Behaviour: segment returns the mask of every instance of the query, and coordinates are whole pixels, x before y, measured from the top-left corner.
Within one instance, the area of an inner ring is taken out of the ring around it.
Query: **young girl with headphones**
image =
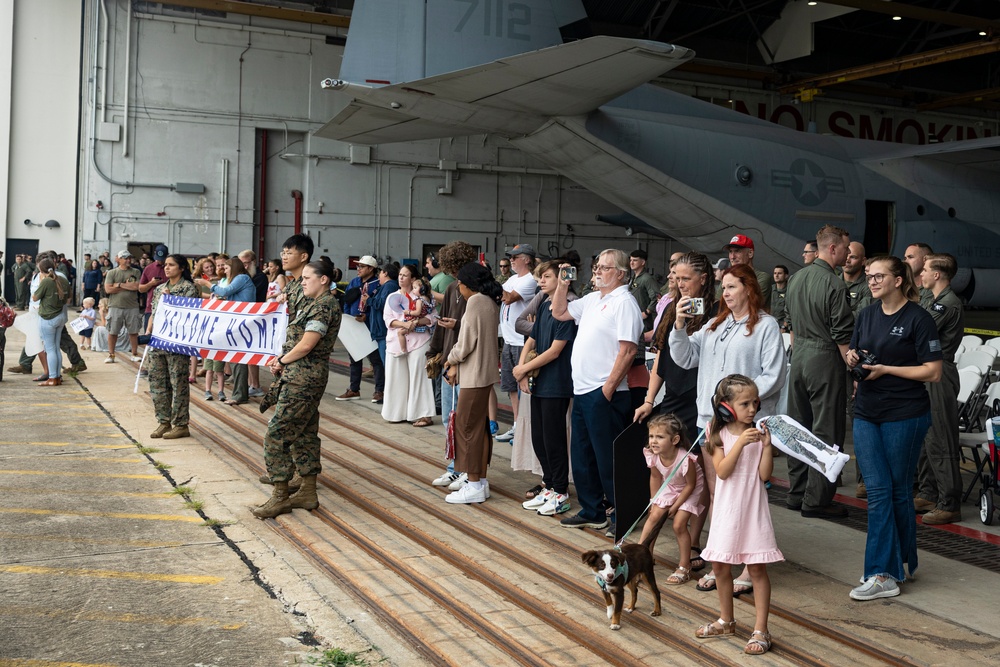
[[[773,465],[770,432],[754,427],[754,419],[760,407],[758,388],[751,379],[734,373],[722,379],[717,386],[712,401],[713,412],[705,452],[713,461],[717,476],[711,528],[703,557],[712,562],[721,608],[720,620],[699,627],[695,634],[700,638],[735,635],[732,566],[746,562],[753,584],[756,612],[755,627],[743,652],[753,655],[763,654],[772,647],[767,625],[770,601],[770,583],[765,564],[785,560],[777,547],[764,484],[771,476]]]
[[[691,446],[684,427],[678,415],[659,413],[648,420],[648,444],[643,453],[651,471],[650,484],[652,501],[649,515],[642,532],[640,543],[644,543],[649,534],[655,533],[648,545],[652,553],[659,526],[668,518],[673,518],[673,527],[679,549],[679,564],[676,570],[665,582],[669,585],[681,585],[690,580],[692,541],[688,525],[690,518],[701,514],[706,509],[700,501],[705,484],[703,474],[696,456],[688,452]],[[672,477],[663,492],[657,495],[663,482],[673,472]]]

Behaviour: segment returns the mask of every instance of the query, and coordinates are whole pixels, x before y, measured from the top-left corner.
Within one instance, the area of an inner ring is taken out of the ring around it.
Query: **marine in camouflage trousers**
[[[189,422],[189,412],[190,386],[188,382],[189,357],[151,348],[147,356],[150,392],[153,402],[157,421],[162,424],[168,422],[175,426],[187,426]]]
[[[322,469],[320,458],[321,441],[318,435],[320,401],[324,393],[326,382],[322,386],[314,385],[307,387],[282,383],[279,393],[274,416],[270,420],[264,442],[264,457],[268,473],[273,482],[288,482],[296,471],[303,477],[319,474]]]

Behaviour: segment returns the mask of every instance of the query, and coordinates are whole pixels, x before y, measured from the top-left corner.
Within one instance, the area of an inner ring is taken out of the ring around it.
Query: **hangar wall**
[[[81,4],[59,0],[4,0],[0,5],[0,210],[5,214],[4,242],[0,250],[9,250],[19,240],[37,241],[39,250],[58,249],[70,253],[74,249],[78,121],[81,85],[79,78]],[[4,257],[5,270],[14,265],[13,257]],[[59,221],[59,228],[43,226],[49,220]]]
[[[103,88],[103,22],[99,0],[86,2],[82,82],[92,90],[81,121],[80,244],[81,252],[115,251],[130,244],[166,242],[173,250],[194,256],[222,248],[231,253],[247,248],[262,249],[265,257],[276,257],[282,240],[295,231],[296,192],[301,193],[301,226],[317,242],[318,254],[328,254],[338,266],[346,267],[348,257],[371,253],[394,259],[420,257],[425,247],[461,238],[481,247],[495,267],[499,252],[520,242],[534,243],[543,254],[575,249],[584,257],[606,247],[648,247],[654,266],[661,267],[678,245],[593,221],[596,214],[615,214],[621,211],[571,182],[540,167],[501,139],[483,136],[353,149],[349,145],[309,136],[337,112],[337,94],[319,89],[318,80],[338,73],[343,48],[327,36],[344,37],[336,29],[233,15],[221,20],[195,20],[179,15],[132,13],[126,0],[108,0],[107,86]],[[204,192],[178,192],[177,183],[204,185]]]

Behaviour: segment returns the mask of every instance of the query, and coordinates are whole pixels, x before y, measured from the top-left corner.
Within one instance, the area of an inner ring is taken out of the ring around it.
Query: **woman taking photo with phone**
[[[717,316],[694,334],[689,334],[685,322],[692,317],[688,312],[690,297],[682,296],[677,304],[676,322],[669,336],[669,355],[680,368],[689,369],[697,367],[697,425],[700,430],[708,424],[714,412],[712,402],[718,383],[725,377],[735,374],[748,376],[758,389],[760,404],[757,418],[774,414],[781,388],[786,381],[786,361],[783,342],[778,322],[763,310],[763,297],[754,270],[747,265],[738,265],[726,270],[722,279],[722,299]],[[710,499],[714,497],[717,476],[711,457],[702,457]],[[752,591],[752,584],[745,570],[734,582],[734,594],[738,595]],[[692,521],[692,544],[699,545],[700,533],[706,517],[702,514]],[[698,584],[699,590],[711,590],[716,587],[712,575],[707,575]]]
[[[846,359],[856,383],[853,434],[856,454],[868,491],[868,521],[863,584],[850,592],[851,599],[864,601],[899,595],[898,583],[905,580],[904,563],[912,577],[917,565],[915,513],[912,497],[913,480],[921,447],[931,422],[930,403],[924,382],[940,382],[943,365],[941,347],[936,326],[930,314],[918,305],[919,296],[909,266],[895,256],[869,260],[865,273],[875,303],[859,312]]]

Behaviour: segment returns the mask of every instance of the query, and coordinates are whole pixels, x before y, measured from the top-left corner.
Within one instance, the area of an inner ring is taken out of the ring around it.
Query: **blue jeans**
[[[904,562],[912,576],[917,567],[917,551],[913,494],[913,482],[920,451],[931,420],[930,413],[895,422],[873,423],[858,417],[854,418],[853,434],[856,454],[868,492],[868,526],[865,557],[864,575],[866,579],[875,575],[887,576],[899,581],[905,581]]]
[[[457,408],[458,398],[460,391],[459,384],[453,387],[446,382],[440,374],[439,376],[441,383],[441,397],[442,417],[446,428],[449,419],[450,413]],[[453,473],[455,472],[453,460],[449,460],[447,471]]]
[[[384,368],[386,360],[386,339],[384,338],[376,339],[378,347],[378,352]]]
[[[571,421],[572,425],[571,454],[574,483],[581,509],[579,515],[590,521],[604,521],[606,508],[605,499],[613,505],[615,501],[614,484],[613,441],[627,425],[631,406],[629,391],[616,391],[610,403],[599,388],[585,394],[574,396]]]
[[[47,362],[49,373],[49,378],[56,378],[61,376],[62,354],[60,348],[61,335],[67,320],[65,312],[64,312],[51,319],[39,318],[39,331],[47,357]]]

